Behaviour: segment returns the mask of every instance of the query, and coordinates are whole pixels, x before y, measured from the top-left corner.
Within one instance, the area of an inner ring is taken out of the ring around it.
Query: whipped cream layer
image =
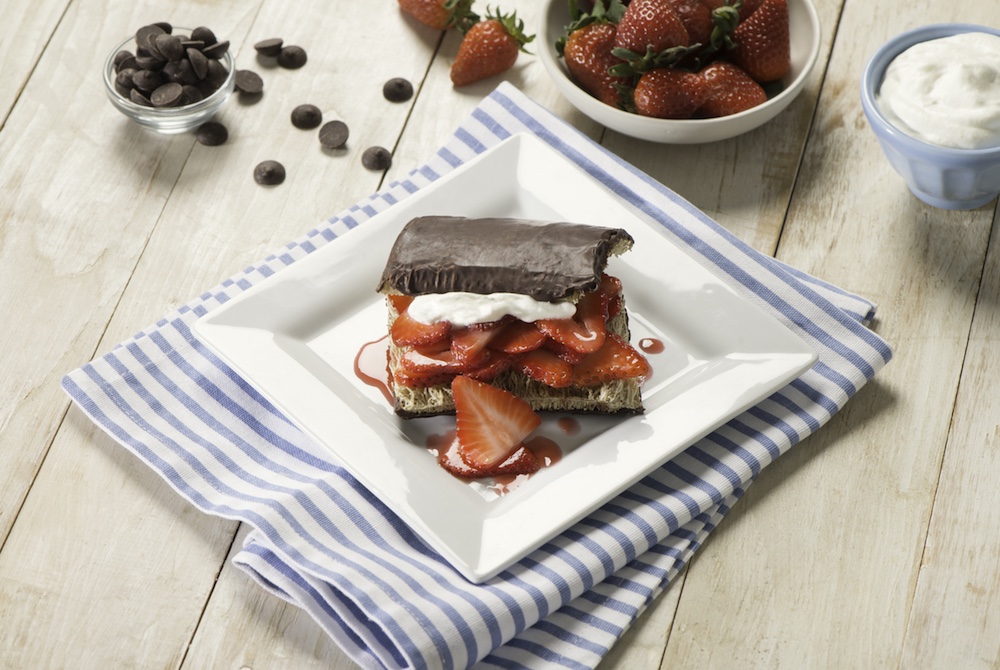
[[[883,114],[903,131],[924,141],[942,146],[963,149],[980,149],[1000,146],[1000,37],[987,33],[972,33],[960,34],[916,44],[897,56],[887,68],[876,102]]]
[[[447,321],[457,328],[474,324],[495,321],[509,315],[526,322],[532,322],[542,319],[558,319],[572,317],[576,310],[576,304],[569,302],[549,302],[536,300],[527,295],[514,293],[501,293],[482,294],[463,292],[417,295],[407,309],[407,313],[415,320],[426,324]]]

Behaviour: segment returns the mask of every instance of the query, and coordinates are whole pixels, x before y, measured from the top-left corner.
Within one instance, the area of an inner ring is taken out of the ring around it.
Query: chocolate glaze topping
[[[505,292],[525,294],[542,301],[555,301],[597,289],[609,255],[622,252],[631,247],[633,240],[625,230],[562,222],[546,222],[504,218],[469,219],[462,217],[430,216],[413,219],[401,231],[391,251],[379,285],[381,293],[394,290],[407,295],[454,292],[488,293]]]

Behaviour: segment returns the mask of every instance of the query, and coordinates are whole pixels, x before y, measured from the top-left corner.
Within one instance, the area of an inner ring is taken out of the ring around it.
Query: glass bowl
[[[235,62],[229,50],[219,59],[228,71],[227,77],[218,89],[200,101],[179,107],[152,107],[138,104],[118,93],[115,87],[115,56],[124,49],[135,53],[136,47],[134,35],[120,42],[110,53],[104,65],[103,78],[107,95],[112,105],[128,118],[146,129],[163,134],[178,134],[193,130],[212,118],[230,97],[235,88]],[[190,35],[191,29],[174,26],[173,33]]]

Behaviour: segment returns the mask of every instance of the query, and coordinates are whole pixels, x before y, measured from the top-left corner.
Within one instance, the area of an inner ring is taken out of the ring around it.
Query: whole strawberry
[[[785,76],[790,70],[790,49],[789,20],[787,0],[764,0],[757,10],[738,25],[732,33],[731,38],[735,46],[728,54],[728,58],[743,69],[757,82],[764,83],[775,81]]]
[[[534,39],[534,35],[529,36],[525,35],[523,21],[518,20],[515,11],[509,15],[495,14],[489,10],[485,19],[473,25],[464,35],[450,73],[454,87],[464,86],[501,73],[512,67],[521,51],[527,52],[524,46]]]
[[[444,30],[455,27],[464,33],[472,25],[479,20],[479,16],[472,12],[471,7],[474,0],[398,0],[401,10],[418,21],[436,30]]]
[[[633,94],[635,110],[639,115],[669,119],[684,119],[692,117],[697,110],[702,107],[707,98],[707,90],[704,80],[697,74],[669,67],[653,69],[643,74],[636,85]]]
[[[705,84],[707,97],[696,115],[703,117],[715,117],[726,116],[747,110],[765,102],[768,98],[763,88],[738,66],[726,61],[717,61],[702,69],[698,74]]]
[[[690,44],[709,45],[713,26],[712,9],[702,0],[670,0],[669,4],[680,19],[688,33]]]
[[[566,39],[563,49],[563,55],[568,70],[577,84],[592,96],[611,106],[620,106],[619,87],[629,84],[626,78],[614,76],[609,72],[610,68],[623,62],[620,58],[613,55],[611,50],[615,47],[616,25],[604,21],[587,24],[572,31]]]
[[[627,50],[641,56],[646,53],[658,54],[674,47],[686,47],[690,44],[689,36],[681,20],[672,7],[669,0],[633,0],[625,10],[618,27],[615,47]]]

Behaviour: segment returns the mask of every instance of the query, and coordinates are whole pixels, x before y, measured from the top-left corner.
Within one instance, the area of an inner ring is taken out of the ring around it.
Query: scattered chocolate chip
[[[318,127],[322,122],[322,113],[320,109],[314,105],[310,104],[302,104],[293,109],[291,115],[291,124],[297,128],[304,129],[312,129]]]
[[[410,99],[414,92],[412,84],[406,79],[397,77],[389,80],[383,85],[383,94],[386,99],[392,102],[404,102]]]
[[[230,43],[227,39],[226,41],[215,43],[208,46],[203,49],[202,52],[208,59],[219,59],[228,51]]]
[[[285,180],[286,174],[284,166],[279,162],[271,160],[267,160],[258,164],[254,170],[254,179],[258,184],[265,185],[276,185],[280,184]]]
[[[262,40],[254,44],[255,49],[261,56],[273,57],[279,54],[283,45],[283,40],[280,38],[271,38]]]
[[[362,157],[362,165],[366,168],[372,170],[384,170],[390,168],[392,160],[390,152],[385,148],[378,146],[372,146],[364,151]]]
[[[343,147],[349,136],[349,128],[343,121],[335,120],[326,123],[320,128],[319,135],[319,140],[322,146],[328,149],[334,149]]]
[[[200,143],[207,146],[217,146],[226,142],[228,138],[228,130],[222,123],[214,121],[210,121],[201,125],[197,130],[195,134],[196,140]]]
[[[177,106],[181,98],[183,91],[182,85],[176,82],[170,82],[157,87],[150,95],[150,100],[153,106],[159,108]]]
[[[176,35],[168,34],[164,33],[155,37],[155,45],[156,49],[162,56],[168,60],[177,60],[184,57],[185,52],[181,38]]]
[[[305,65],[307,59],[307,55],[304,49],[298,46],[286,46],[281,48],[277,56],[277,63],[282,67],[289,69],[298,69]]]
[[[250,70],[237,70],[235,76],[235,85],[236,89],[243,93],[253,95],[262,93],[263,88],[263,81],[259,75],[255,72]]]
[[[190,36],[192,40],[201,41],[206,45],[210,45],[214,44],[218,41],[213,31],[207,27],[201,26],[193,29]]]

